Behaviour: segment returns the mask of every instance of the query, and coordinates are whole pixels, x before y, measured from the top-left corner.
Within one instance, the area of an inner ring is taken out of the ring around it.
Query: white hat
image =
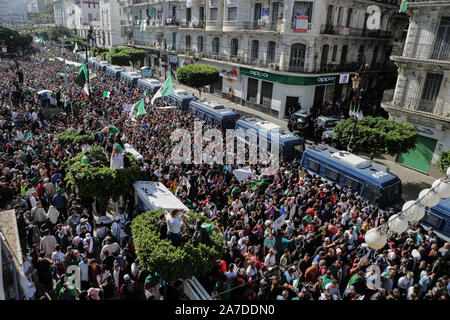
[[[118,216],[116,216],[115,219],[115,221],[120,221],[120,217]]]
[[[85,218],[82,218],[80,221],[81,223],[89,221]]]
[[[127,274],[124,275],[124,280],[126,281],[130,280],[130,276]]]
[[[339,248],[337,248],[336,251],[336,253],[339,253],[343,251]]]

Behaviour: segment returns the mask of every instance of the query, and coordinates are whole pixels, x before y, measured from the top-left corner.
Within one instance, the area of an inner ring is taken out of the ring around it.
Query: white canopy
[[[144,201],[149,208],[155,210],[159,209],[172,210],[183,210],[188,211],[189,209],[169,190],[165,187],[162,183],[153,181],[137,181],[134,185],[135,191],[140,198]]]

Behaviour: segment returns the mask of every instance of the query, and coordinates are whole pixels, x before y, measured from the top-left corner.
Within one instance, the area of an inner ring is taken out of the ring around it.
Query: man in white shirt
[[[53,265],[57,268],[58,272],[58,276],[59,275],[65,274],[65,269],[64,262],[65,260],[64,253],[61,252],[61,248],[60,245],[56,245],[55,250],[52,254],[52,261]]]
[[[171,241],[173,245],[177,247],[181,245],[181,241],[180,234],[182,223],[182,219],[184,216],[183,212],[181,215],[180,215],[178,210],[173,210],[171,216],[167,215],[166,216],[168,232],[168,237]]]
[[[78,265],[79,269],[80,267],[80,272],[81,290],[85,290],[89,289],[89,265],[90,265],[88,257],[84,254],[82,256],[82,260]]]
[[[264,262],[265,266],[269,268],[269,272],[276,263],[276,260],[275,255],[276,251],[272,248],[269,252],[269,253],[266,257]]]
[[[255,262],[253,260],[249,263],[251,264],[247,267],[246,274],[248,279],[249,278],[255,276],[257,273],[257,268],[255,266]]]

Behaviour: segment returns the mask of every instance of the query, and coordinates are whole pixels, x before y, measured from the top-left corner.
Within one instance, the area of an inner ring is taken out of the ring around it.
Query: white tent
[[[148,181],[137,181],[134,185],[136,203],[140,206],[142,211],[162,209],[169,210],[181,210],[188,211],[189,209],[168,189],[160,182]]]

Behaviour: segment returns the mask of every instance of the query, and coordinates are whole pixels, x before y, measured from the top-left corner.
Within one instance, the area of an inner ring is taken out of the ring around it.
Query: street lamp
[[[368,70],[368,64],[366,64],[365,55],[359,52],[355,59],[355,63],[358,67],[358,71],[352,78],[352,88],[355,92],[356,90],[356,94],[353,98],[354,104],[353,108],[357,107],[357,109],[360,107],[362,96],[366,86],[366,74]],[[353,113],[354,120],[354,124],[351,137],[348,144],[347,149],[348,152],[352,152],[355,136],[357,121],[357,115]]]

